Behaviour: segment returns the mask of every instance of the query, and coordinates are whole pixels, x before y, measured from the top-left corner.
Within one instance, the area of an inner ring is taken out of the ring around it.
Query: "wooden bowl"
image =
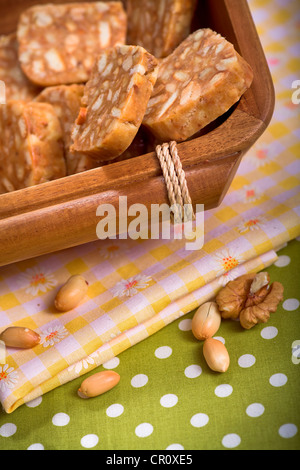
[[[155,153],[151,152],[128,160],[117,162],[95,169],[40,185],[5,194],[0,195],[0,266],[78,245],[97,240],[96,227],[100,219],[96,215],[97,208],[100,204],[109,203],[113,205],[118,213],[120,196],[127,196],[128,206],[137,203],[143,203],[149,209],[151,204],[169,203],[161,168]],[[193,23],[193,30],[203,27],[210,27],[225,37],[254,69],[254,80],[251,87],[228,113],[204,130],[201,135],[178,145],[178,150],[182,163],[193,204],[204,204],[206,210],[216,207],[220,204],[230,185],[243,156],[266,129],[271,119],[274,108],[274,88],[261,44],[246,0],[200,0]],[[13,5],[7,0],[0,0],[0,34],[6,34],[15,31],[19,15],[25,8],[38,3],[48,3],[47,1],[15,0]],[[64,1],[52,0],[54,4]]]

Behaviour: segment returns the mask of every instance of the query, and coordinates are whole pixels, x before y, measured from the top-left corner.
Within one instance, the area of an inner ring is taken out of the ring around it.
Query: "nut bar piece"
[[[160,62],[158,78],[148,105],[143,124],[153,133],[155,137],[164,141],[174,140],[183,141],[190,137],[227,111],[233,104],[237,102],[245,91],[250,87],[253,77],[252,69],[247,63],[235,50],[233,46],[218,34],[209,29],[201,29],[192,34],[169,56]]]
[[[0,79],[5,83],[5,89],[6,101],[11,100],[31,100],[40,92],[40,88],[30,82],[24,74],[20,66],[18,58],[18,43],[15,34],[4,36],[0,36]]]
[[[195,0],[161,0],[158,2],[155,0],[128,0],[127,11],[129,20],[128,25],[128,31],[127,44],[137,44],[142,46],[156,57],[160,58],[168,56],[191,32],[190,27],[197,1]]]
[[[145,129],[141,126],[138,131],[135,137],[129,147],[118,157],[113,161],[115,162],[122,161],[137,157],[146,153],[147,153],[147,141],[145,133]]]
[[[94,159],[78,152],[70,153],[70,147],[72,143],[71,136],[71,132],[75,121],[79,113],[81,101],[84,91],[84,85],[75,85],[60,85],[58,86],[45,88],[36,99],[37,102],[44,102],[49,103],[53,106],[60,121],[63,132],[63,136],[65,153],[65,157],[67,168],[67,174],[69,175],[95,168],[97,164]]]
[[[119,44],[124,44],[126,36],[127,17],[121,2],[103,2],[85,3],[76,3],[57,5],[50,4],[31,7],[22,14],[19,21],[17,33],[19,44],[19,57],[23,71],[32,82],[44,86],[86,82],[89,78],[95,59],[103,49]]]
[[[72,136],[74,143],[70,150],[82,152],[100,161],[112,160],[122,154],[129,146],[133,140],[141,124],[157,75],[157,60],[144,49],[139,46],[117,46],[101,54],[96,62],[91,79],[86,85],[82,104],[86,107],[81,108],[79,115],[73,130]]]
[[[0,194],[49,181],[66,175],[65,161],[63,153],[62,132],[59,121],[52,106],[45,103],[39,103],[19,101],[10,101],[5,105],[0,105]]]

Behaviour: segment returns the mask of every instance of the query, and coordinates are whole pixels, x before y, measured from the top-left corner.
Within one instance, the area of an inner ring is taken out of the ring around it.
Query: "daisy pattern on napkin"
[[[57,325],[48,326],[41,335],[41,342],[39,343],[43,344],[44,349],[45,348],[49,346],[53,346],[56,343],[60,342],[64,337],[68,335],[68,331],[63,327],[65,326],[56,324]]]
[[[263,166],[272,161],[269,154],[268,148],[260,146],[255,150],[255,152],[250,154],[247,158],[255,167],[255,168],[259,168]]]
[[[146,288],[151,280],[151,277],[141,274],[137,275],[129,278],[129,279],[118,282],[111,290],[115,298],[116,297],[131,297],[137,293],[138,291]]]
[[[0,391],[4,392],[8,389],[13,389],[18,380],[18,374],[13,367],[9,367],[9,365],[5,363],[4,367],[0,366]]]
[[[117,242],[111,241],[109,239],[109,243],[106,243],[99,249],[99,253],[102,258],[106,260],[109,259],[111,259],[119,257],[121,254],[120,246]]]
[[[217,272],[217,276],[219,279],[219,283],[224,286],[230,281],[235,279],[239,275],[236,269],[238,265],[242,263],[243,261],[242,257],[229,248],[224,248],[224,249],[214,254],[213,258],[216,263]]]
[[[257,201],[262,197],[262,193],[260,189],[254,184],[250,184],[245,186],[244,186],[241,191],[242,198],[245,203],[252,203]]]
[[[244,220],[236,227],[239,233],[243,234],[249,231],[253,231],[261,229],[266,222],[265,218],[261,216],[256,216],[258,217],[253,217],[246,220]]]
[[[56,286],[57,282],[53,276],[46,270],[41,269],[37,266],[34,267],[26,269],[25,273],[22,273],[22,277],[28,282],[28,286],[26,288],[25,292],[34,296],[36,296],[40,290],[43,294],[53,287]]]
[[[68,367],[68,371],[71,372],[73,369],[77,375],[84,369],[88,369],[90,365],[94,365],[95,363],[95,359],[98,355],[98,354],[97,350],[96,352],[92,353],[82,360],[79,361],[73,364]]]

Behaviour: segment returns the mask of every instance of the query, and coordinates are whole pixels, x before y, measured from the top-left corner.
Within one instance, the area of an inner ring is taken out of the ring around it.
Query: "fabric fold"
[[[206,301],[212,300],[222,285],[221,277],[215,279],[192,292],[185,295],[169,303],[169,305],[157,313],[151,316],[139,324],[125,330],[116,335],[110,334],[110,339],[99,347],[90,347],[90,352],[84,356],[83,351],[72,356],[74,362],[64,368],[62,362],[60,371],[53,369],[53,373],[43,374],[38,369],[34,377],[34,364],[29,361],[26,367],[15,369],[11,366],[3,369],[4,374],[8,376],[7,387],[1,387],[1,396],[2,404],[6,412],[10,413],[24,403],[28,402],[53,389],[89,372],[115,357],[130,347],[147,338],[172,322],[190,312]],[[232,270],[231,274],[232,278],[251,272],[257,272],[265,269],[276,261],[277,256],[273,250],[251,260]],[[32,374],[30,382],[25,374],[30,368]],[[11,384],[20,386],[12,391]],[[63,329],[60,327],[61,339],[63,340]],[[26,353],[21,353],[26,361]],[[56,361],[53,353],[52,362]],[[50,345],[52,340],[48,340]]]

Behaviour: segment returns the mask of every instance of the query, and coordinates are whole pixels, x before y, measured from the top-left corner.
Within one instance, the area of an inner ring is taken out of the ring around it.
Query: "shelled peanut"
[[[192,332],[197,340],[204,341],[203,350],[203,354],[208,366],[214,371],[219,372],[226,372],[229,366],[230,361],[228,351],[222,342],[212,338],[220,328],[222,317],[216,302],[206,302],[199,307],[192,320]]]
[[[83,381],[78,391],[78,395],[82,398],[91,398],[96,397],[112,389],[119,383],[120,379],[120,375],[113,371],[101,371],[90,376]]]
[[[24,327],[8,327],[0,333],[0,364],[6,364],[6,347],[18,348],[23,349],[29,349],[33,348],[39,344],[41,340],[40,335],[34,331],[28,328]]]
[[[40,335],[34,331],[28,328],[22,327],[9,327],[3,331],[0,335],[0,341],[3,341],[6,346],[10,347],[26,349],[30,349],[40,343]]]
[[[55,299],[55,306],[58,311],[64,312],[72,310],[78,306],[84,298],[87,292],[88,288],[88,284],[86,280],[80,275],[72,275],[61,288],[58,292]]]
[[[199,340],[204,340],[213,336],[218,330],[220,326],[221,322],[221,315],[218,308],[217,304],[214,302],[207,302],[200,306],[196,312],[192,320],[192,331],[194,336]]]
[[[206,361],[211,370],[222,373],[226,372],[228,369],[230,364],[230,360],[228,352],[224,344],[220,341],[213,338],[209,338],[205,340],[203,347],[203,354]]]

